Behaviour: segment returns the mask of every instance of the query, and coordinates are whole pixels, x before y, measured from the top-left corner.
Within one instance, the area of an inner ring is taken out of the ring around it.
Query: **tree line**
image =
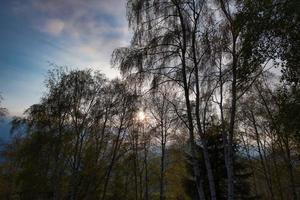
[[[112,64],[121,71],[121,77],[109,81],[99,71],[58,68],[50,70],[45,82],[47,90],[40,102],[27,109],[23,117],[15,117],[12,122],[12,140],[4,146],[2,153],[3,161],[0,168],[0,192],[3,199],[92,199],[111,200],[122,199],[135,200],[198,199],[203,200],[232,199],[299,199],[300,162],[299,158],[300,114],[300,69],[298,60],[300,43],[299,3],[295,0],[268,0],[258,1],[236,0],[127,0],[128,22],[133,34],[130,46],[116,49],[112,55]]]

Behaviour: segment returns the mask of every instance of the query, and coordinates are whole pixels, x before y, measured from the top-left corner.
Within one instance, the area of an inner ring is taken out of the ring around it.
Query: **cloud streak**
[[[0,8],[1,17],[0,21],[2,21],[0,35],[1,42],[0,51],[0,90],[3,94],[4,98],[3,105],[10,110],[11,115],[19,115],[32,104],[37,103],[45,88],[43,86],[43,79],[50,67],[48,62],[61,66],[66,66],[70,68],[93,68],[104,73],[110,78],[117,76],[118,72],[110,67],[111,54],[114,49],[119,47],[128,45],[130,38],[130,34],[128,30],[125,9],[126,0],[8,0],[3,2]]]
[[[117,72],[110,69],[110,57],[113,50],[118,47],[128,45],[130,36],[127,26],[125,7],[125,0],[63,0],[46,0],[42,1],[30,0],[13,0],[13,10],[16,15],[25,16],[28,18],[31,25],[35,29],[47,35],[47,37],[55,37],[57,41],[53,42],[63,41],[65,50],[71,51],[71,57],[63,59],[58,59],[65,52],[56,52],[57,55],[52,62],[59,61],[63,65],[68,64],[77,65],[85,65],[99,69],[105,73],[110,77],[114,77]],[[67,62],[71,59],[78,63]],[[98,66],[90,66],[96,64]]]
[[[64,28],[64,22],[62,20],[58,19],[52,19],[48,20],[45,24],[44,28],[41,30],[52,35],[57,36],[61,34]]]

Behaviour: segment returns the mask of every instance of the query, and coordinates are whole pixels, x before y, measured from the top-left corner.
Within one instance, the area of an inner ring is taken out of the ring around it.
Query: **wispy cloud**
[[[130,36],[127,26],[125,7],[126,0],[6,0],[0,8],[0,13],[3,14],[0,35],[1,42],[0,51],[0,89],[3,93],[4,98],[3,105],[10,110],[11,115],[21,115],[26,108],[31,105],[38,102],[44,90],[43,85],[43,78],[49,68],[48,62],[72,68],[93,68],[101,71],[111,78],[116,76],[118,72],[110,66],[111,53],[115,48],[128,45]]]
[[[57,36],[61,34],[64,28],[64,22],[62,20],[58,19],[50,19],[48,20],[47,20],[44,26],[41,30],[52,35]]]
[[[71,52],[73,59],[78,61],[75,65],[82,64],[90,66],[92,64],[99,63],[100,64],[94,68],[100,68],[103,72],[107,72],[111,73],[110,66],[110,57],[113,50],[118,47],[127,45],[129,40],[130,34],[127,27],[125,8],[125,0],[46,0],[42,1],[30,0],[13,0],[13,9],[16,15],[22,15],[28,17],[32,27],[33,27],[37,30],[46,34],[50,37],[56,37],[57,40],[64,41],[64,48]],[[113,76],[116,74],[108,74],[108,76]],[[67,63],[58,63],[61,64],[69,64]],[[57,52],[61,54],[63,52]],[[101,64],[101,68],[98,66]]]

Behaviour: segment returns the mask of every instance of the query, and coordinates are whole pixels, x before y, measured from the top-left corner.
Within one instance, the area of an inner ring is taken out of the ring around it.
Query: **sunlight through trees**
[[[0,199],[62,199],[79,200],[83,199],[118,200],[202,200],[267,199],[275,200],[300,199],[300,82],[299,51],[300,37],[299,2],[291,0],[251,1],[245,0],[127,0],[127,14],[129,25],[133,33],[130,46],[117,48],[112,54],[112,63],[121,73],[120,77],[110,80],[97,70],[72,70],[62,67],[51,69],[45,79],[46,91],[39,102],[29,107],[23,116],[12,119],[11,140],[1,148],[2,161],[0,165]],[[0,118],[5,115],[6,109],[0,107]]]

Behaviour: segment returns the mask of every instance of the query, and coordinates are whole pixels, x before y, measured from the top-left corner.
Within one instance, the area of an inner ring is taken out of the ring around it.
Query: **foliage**
[[[108,81],[102,73],[91,70],[70,70],[66,68],[56,68],[49,71],[45,81],[47,90],[39,102],[29,107],[23,115],[12,119],[12,140],[1,148],[0,180],[0,199],[54,199],[147,200],[232,199],[298,199],[300,179],[299,154],[300,141],[299,36],[299,3],[295,0],[264,0],[260,1],[240,0],[211,0],[207,1],[181,0],[127,0],[127,16],[133,35],[130,46],[117,49],[112,54],[112,64],[120,69],[122,77]],[[7,110],[0,107],[0,119],[7,115]],[[280,68],[281,74],[275,71]]]

